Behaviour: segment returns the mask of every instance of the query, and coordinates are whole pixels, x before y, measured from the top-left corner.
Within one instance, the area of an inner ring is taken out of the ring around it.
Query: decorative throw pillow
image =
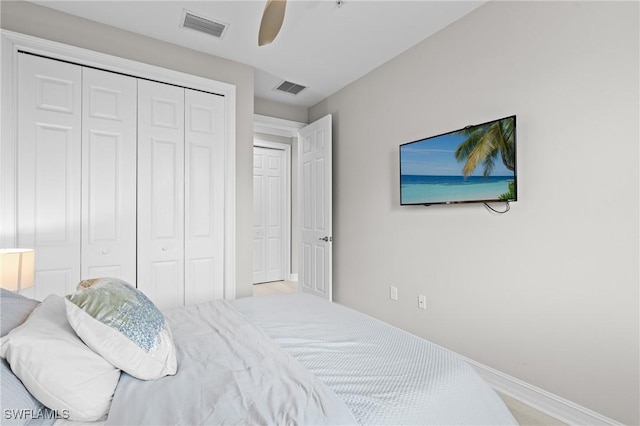
[[[64,299],[56,295],[50,295],[34,310],[25,322],[1,339],[0,355],[7,360],[15,374],[34,397],[61,417],[81,421],[96,421],[105,416],[110,408],[111,400],[120,376],[120,371],[89,348],[80,340],[67,321]]]
[[[153,380],[176,373],[177,367],[176,354],[171,332],[163,314],[143,293],[124,281],[114,278],[102,278],[91,286],[66,297],[67,318],[79,337],[92,349],[113,365],[138,379]]]
[[[80,291],[87,288],[91,287],[92,285],[100,283],[103,279],[101,278],[96,278],[92,279],[89,279],[81,281],[76,287],[76,291]]]

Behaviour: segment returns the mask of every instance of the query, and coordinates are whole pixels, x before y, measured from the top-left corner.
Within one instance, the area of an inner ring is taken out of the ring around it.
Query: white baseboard
[[[570,425],[583,425],[622,426],[622,424],[561,397],[544,390],[511,376],[465,357],[460,356],[479,373],[482,378],[492,386],[495,390],[513,398],[535,409]]]
[[[288,274],[287,279],[287,281],[298,281],[298,275],[297,273],[295,274]]]

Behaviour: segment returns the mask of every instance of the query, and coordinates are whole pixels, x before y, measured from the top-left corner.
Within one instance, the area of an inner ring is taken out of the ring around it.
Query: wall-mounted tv
[[[516,115],[484,123],[466,127],[458,130],[400,145],[400,191],[401,205],[421,205],[467,203],[479,202],[484,203],[504,201],[517,201],[516,149]]]

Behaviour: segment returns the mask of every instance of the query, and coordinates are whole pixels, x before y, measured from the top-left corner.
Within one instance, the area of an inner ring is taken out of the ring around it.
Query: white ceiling
[[[487,1],[458,1],[344,0],[340,7],[335,0],[288,0],[284,23],[278,36],[272,44],[258,48],[257,40],[258,29],[266,0],[204,1],[152,0],[142,1],[94,0],[72,1],[41,0],[35,3],[133,32],[253,66],[255,70],[255,96],[284,103],[308,107],[330,95],[485,3]],[[182,28],[181,21],[184,10],[228,24],[228,29],[221,40],[205,34]],[[275,92],[273,88],[285,79],[309,87],[297,96]]]

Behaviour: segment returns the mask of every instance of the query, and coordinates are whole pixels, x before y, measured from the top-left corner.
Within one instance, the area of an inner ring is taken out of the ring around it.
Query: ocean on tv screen
[[[455,202],[465,202],[483,200],[498,200],[502,194],[509,192],[509,183],[514,181],[514,176],[491,176],[487,177],[477,176],[464,177],[460,176],[434,176],[412,175],[402,175],[401,180],[401,194],[402,204],[421,204]]]

